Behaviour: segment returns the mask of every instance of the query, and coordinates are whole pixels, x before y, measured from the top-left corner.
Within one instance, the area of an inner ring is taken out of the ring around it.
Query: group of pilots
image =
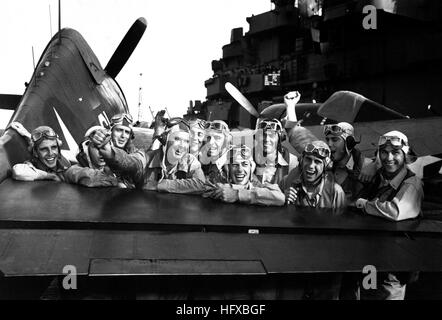
[[[196,118],[189,121],[181,118],[164,119],[156,128],[152,145],[147,151],[136,149],[133,144],[134,134],[132,117],[128,114],[120,114],[112,117],[109,128],[94,126],[85,132],[85,140],[79,144],[78,163],[73,165],[61,155],[61,141],[57,133],[48,126],[37,127],[30,133],[19,123],[15,122],[10,125],[27,140],[32,157],[29,161],[13,166],[12,178],[24,181],[47,180],[63,181],[90,187],[111,187],[134,188],[174,193],[193,194],[226,202],[273,206],[296,206],[339,209],[348,206],[356,207],[363,213],[395,221],[413,218],[420,216],[423,194],[422,182],[407,166],[410,162],[410,147],[407,136],[397,130],[381,135],[377,143],[378,148],[375,159],[366,159],[358,149],[353,126],[346,122],[324,125],[323,140],[307,139],[310,135],[297,122],[295,108],[300,96],[299,92],[289,92],[284,98],[287,109],[287,116],[284,120],[260,118],[257,122],[253,143],[236,143],[227,124],[222,120],[206,121]],[[406,283],[395,274],[385,273],[375,296],[380,299],[404,299]],[[293,161],[294,156],[283,143],[286,139],[298,152],[298,158]]]

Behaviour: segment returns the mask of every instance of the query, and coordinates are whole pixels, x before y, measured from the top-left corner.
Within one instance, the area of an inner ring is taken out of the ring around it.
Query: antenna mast
[[[138,112],[138,121],[139,123],[141,119],[141,115],[142,109],[141,111],[142,103],[142,73],[139,74],[140,78],[140,82],[139,93]]]
[[[149,109],[152,117],[152,123],[155,119],[155,116],[153,111],[149,105]]]
[[[61,0],[58,0],[58,28],[59,42],[61,45],[61,32],[60,34],[61,28]]]
[[[51,10],[51,6],[49,3],[49,12],[50,28],[50,38],[51,40],[53,35],[52,28],[52,23]]]
[[[35,59],[34,52],[34,48],[32,45],[32,58],[33,62],[34,74],[34,86],[36,83],[36,72]]]
[[[34,47],[32,45],[32,53],[33,65],[34,71],[36,66],[35,65]]]

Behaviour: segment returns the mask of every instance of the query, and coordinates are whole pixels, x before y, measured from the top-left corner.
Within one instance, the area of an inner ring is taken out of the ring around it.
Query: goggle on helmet
[[[31,133],[31,139],[34,144],[45,138],[48,139],[52,140],[59,139],[59,137],[52,128],[46,126],[42,126],[37,128]]]
[[[227,125],[224,121],[219,120],[215,120],[213,121],[209,121],[205,123],[205,129],[208,130],[213,130],[220,131],[226,134],[229,134],[230,132],[230,131]]]
[[[111,128],[112,128],[117,125],[123,125],[129,127],[131,127],[133,123],[133,118],[130,114],[126,113],[124,113],[115,115],[111,118],[111,122],[110,124]]]
[[[190,127],[195,127],[199,129],[204,130],[206,129],[206,121],[202,119],[197,118],[195,119],[191,119],[189,122]]]
[[[311,154],[319,157],[322,159],[326,159],[330,157],[330,150],[329,148],[324,146],[325,147],[318,146],[312,143],[308,143],[305,147],[303,154]]]
[[[354,127],[347,123],[339,123],[337,124],[333,124],[325,125],[324,128],[324,135],[327,136],[327,135],[340,136],[344,138],[344,139],[350,136],[354,136]]]
[[[379,149],[380,149],[388,144],[389,144],[395,148],[401,149],[405,154],[408,154],[410,150],[408,139],[404,134],[398,131],[391,131],[379,137],[378,145]]]
[[[238,146],[232,147],[232,148],[230,152],[230,157],[231,161],[249,161],[253,160],[252,153],[251,149],[245,145],[240,145],[242,146]]]
[[[283,128],[282,129],[282,124],[277,119],[273,119],[269,120],[265,119],[265,120],[260,121],[257,126],[257,129],[266,130],[272,130],[278,132],[282,132]]]

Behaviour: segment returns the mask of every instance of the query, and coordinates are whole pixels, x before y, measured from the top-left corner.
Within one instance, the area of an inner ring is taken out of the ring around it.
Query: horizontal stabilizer
[[[297,103],[295,109],[298,121],[302,120],[303,125],[315,125],[320,124],[323,119],[322,117],[318,116],[317,111],[321,104],[317,103]],[[286,116],[286,106],[283,102],[278,104],[274,104],[269,106],[260,112],[260,118],[275,118],[280,120]]]
[[[440,142],[442,139],[442,129],[441,125],[442,117],[431,117],[427,118],[401,119],[383,121],[363,122],[354,122],[356,137],[362,141],[358,145],[358,149],[364,153],[367,157],[373,157],[377,149],[377,143],[379,136],[388,132],[393,129],[404,133],[408,138],[412,150],[418,157],[422,157],[432,155],[438,155],[442,154],[442,145]],[[323,126],[311,126],[308,128],[314,136],[323,137]]]
[[[6,94],[0,94],[0,109],[13,110],[15,110],[19,103],[22,97],[22,95]]]
[[[388,120],[401,119],[407,118],[406,116],[398,112],[366,98],[359,94],[348,91],[338,91],[331,96],[328,100],[326,100],[318,110],[318,115],[339,122],[347,122],[351,123],[356,122],[364,122]]]

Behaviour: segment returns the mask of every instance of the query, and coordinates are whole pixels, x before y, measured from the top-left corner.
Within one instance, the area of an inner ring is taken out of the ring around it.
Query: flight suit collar
[[[400,186],[405,178],[407,174],[407,169],[405,165],[394,178],[390,180],[385,179],[385,178],[381,173],[381,177],[382,185],[385,185],[389,184],[393,189],[397,190]]]

